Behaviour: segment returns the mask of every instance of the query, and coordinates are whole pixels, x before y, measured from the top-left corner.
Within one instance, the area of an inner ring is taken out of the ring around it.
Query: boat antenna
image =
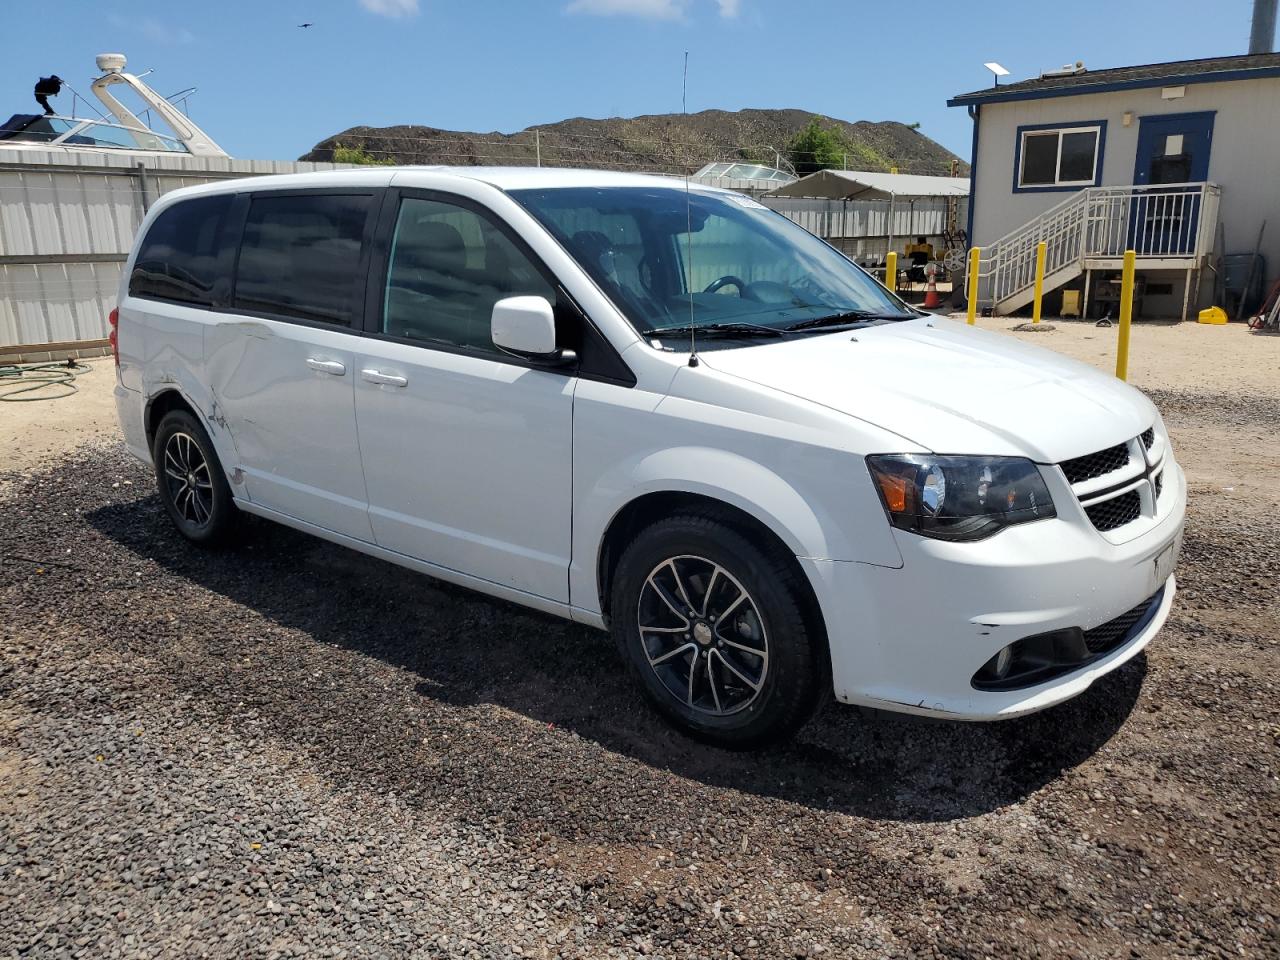
[[[77,100],[85,104],[97,114],[100,119],[107,120],[107,116],[92,103],[94,102],[80,94],[68,82],[64,80],[61,85],[71,92],[73,97],[72,104],[73,118]]]
[[[696,343],[696,327],[694,319],[693,274],[690,177],[687,163],[685,173],[686,211],[687,226],[686,235],[686,252],[687,288],[690,316],[690,347],[691,351],[688,365],[696,368],[699,364]],[[689,53],[685,50],[682,89],[682,114],[687,120],[687,82]]]

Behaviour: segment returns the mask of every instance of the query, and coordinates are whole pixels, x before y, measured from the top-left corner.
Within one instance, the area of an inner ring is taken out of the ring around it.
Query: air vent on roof
[[[1073,64],[1068,64],[1056,69],[1042,72],[1040,76],[1041,79],[1058,77],[1073,76],[1087,71],[1083,61],[1077,61]]]

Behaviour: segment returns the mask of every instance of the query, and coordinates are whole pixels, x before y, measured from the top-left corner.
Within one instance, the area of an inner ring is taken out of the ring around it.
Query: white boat
[[[229,158],[228,154],[181,110],[172,102],[156,92],[138,77],[124,71],[128,61],[122,53],[104,53],[95,58],[101,75],[92,82],[91,89],[113,119],[97,119],[49,114],[15,114],[0,126],[0,158],[13,151],[36,150],[77,154],[106,151],[140,157],[179,156]],[[110,88],[122,84],[132,90],[147,107],[142,110],[167,126],[168,132],[154,130],[115,97]]]

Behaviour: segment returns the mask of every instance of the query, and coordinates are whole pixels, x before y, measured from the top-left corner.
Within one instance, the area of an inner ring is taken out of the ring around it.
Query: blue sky
[[[191,107],[194,118],[235,157],[293,159],[327,136],[357,124],[419,123],[444,128],[507,132],[568,117],[629,116],[680,110],[682,54],[690,52],[688,108],[796,107],[846,119],[919,121],[922,131],[968,159],[970,126],[964,111],[945,107],[947,97],[989,84],[983,61],[998,59],[1017,80],[1080,58],[1091,68],[1245,52],[1250,28],[1251,0],[1198,0],[1077,0],[1073,2],[873,3],[856,0],[239,0],[115,0],[47,0],[39,4],[5,0],[6,52],[0,74],[1,111],[34,111],[31,88],[37,76],[55,72],[86,93],[96,52],[127,53],[130,71],[156,70],[147,81],[164,95],[198,85]],[[65,92],[54,104],[66,111],[71,97]]]

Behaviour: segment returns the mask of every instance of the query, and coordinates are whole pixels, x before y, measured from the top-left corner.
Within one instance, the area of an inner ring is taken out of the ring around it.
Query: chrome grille
[[[1133,629],[1146,615],[1153,605],[1159,601],[1163,592],[1163,588],[1154,595],[1130,610],[1108,622],[1084,632],[1085,643],[1090,653],[1095,655],[1107,652],[1128,640]]]
[[[1111,499],[1085,507],[1085,511],[1093,525],[1100,531],[1110,531],[1135,520],[1141,515],[1141,498],[1136,488]]]
[[[1150,450],[1154,442],[1155,435],[1154,430],[1154,426],[1150,427],[1140,435],[1143,446],[1145,450]]]
[[[1060,465],[1066,475],[1068,482],[1074,485],[1102,476],[1125,467],[1129,461],[1129,452],[1127,444],[1119,444],[1095,453],[1065,461]]]

